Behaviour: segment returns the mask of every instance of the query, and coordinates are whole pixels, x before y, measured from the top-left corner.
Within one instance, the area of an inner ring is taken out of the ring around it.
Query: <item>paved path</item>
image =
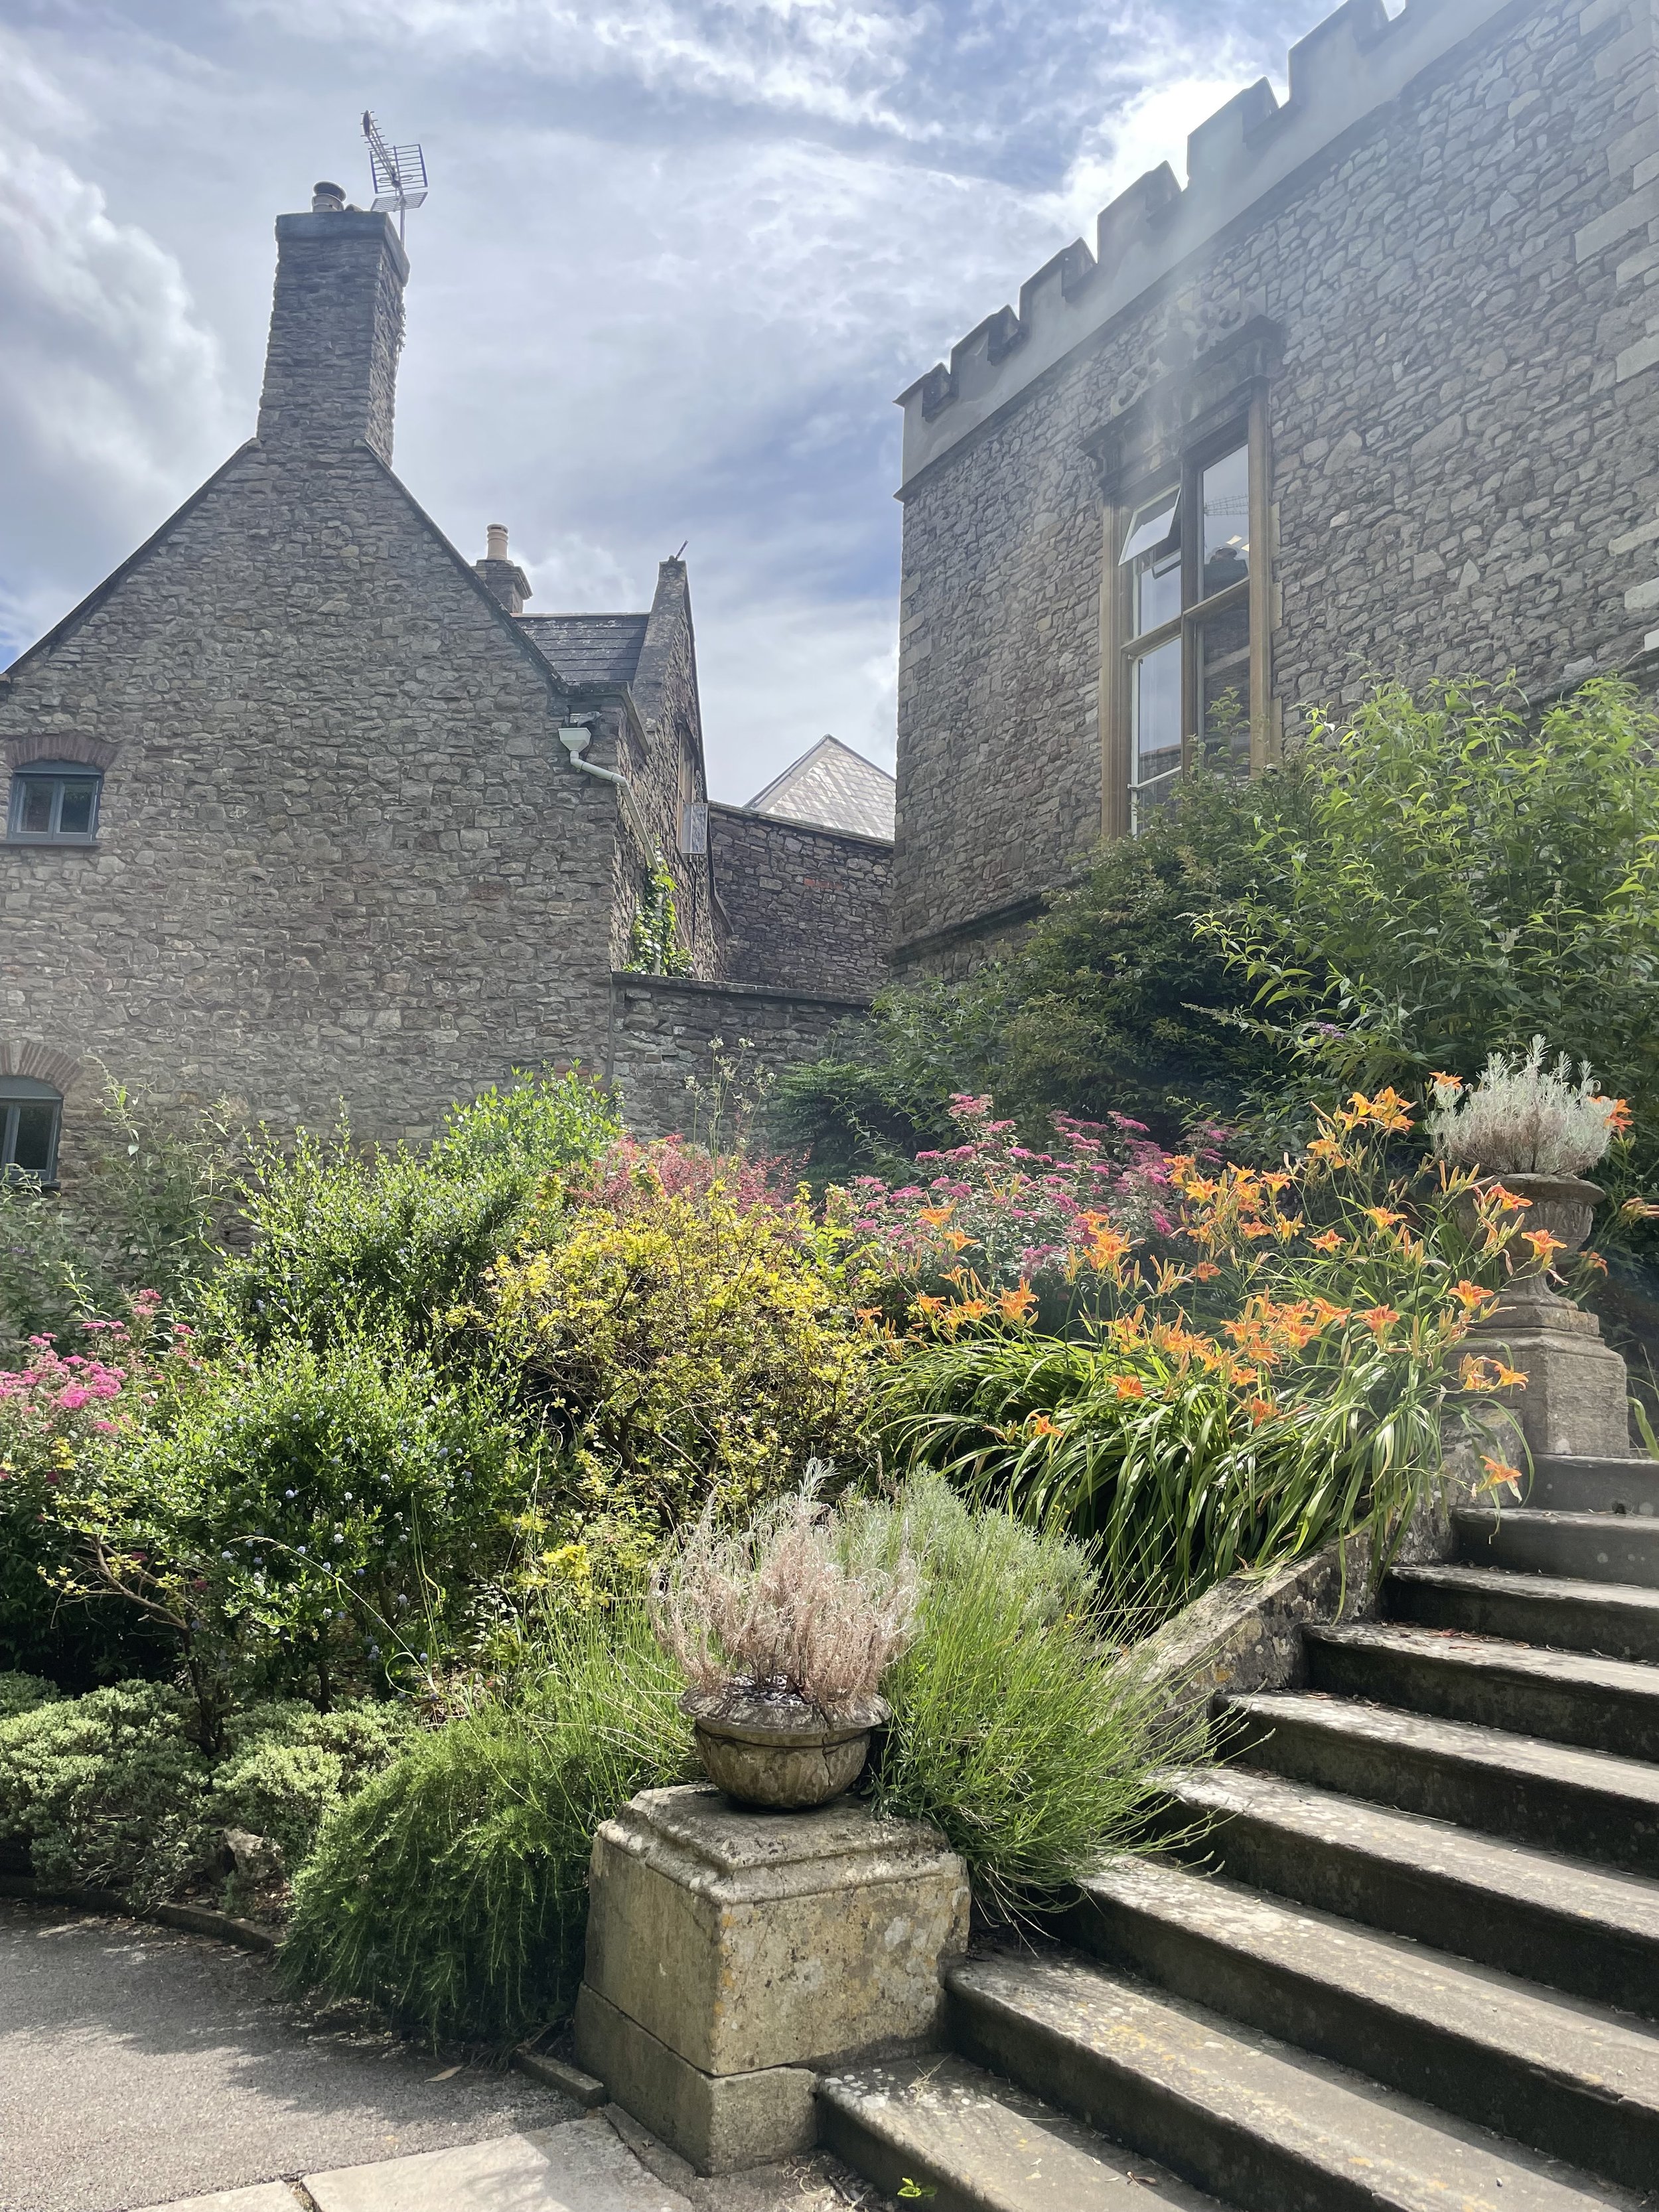
[[[297,2179],[320,2212],[825,2212],[876,2201],[829,2161],[813,2160],[720,2184],[701,2181],[621,2116],[592,2115],[528,2078],[434,2056],[386,2036],[305,2022],[277,1996],[265,1960],[217,1942],[140,1923],[0,1899],[0,2212],[125,2212],[187,2203],[198,2212],[302,2212]]]

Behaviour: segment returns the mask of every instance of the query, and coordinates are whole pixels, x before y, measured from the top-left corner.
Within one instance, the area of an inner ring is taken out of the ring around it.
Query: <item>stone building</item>
[[[1242,92],[1190,136],[1184,189],[1166,166],[1143,177],[1099,216],[1095,245],[1067,244],[903,394],[903,524],[894,967],[902,974],[969,965],[1017,930],[1101,835],[1129,834],[1196,760],[1260,771],[1315,705],[1352,702],[1374,675],[1516,674],[1534,696],[1601,672],[1642,667],[1659,634],[1659,70],[1648,0],[1413,0],[1389,15],[1380,0],[1350,0],[1291,50],[1284,103],[1264,80]]]
[[[804,1052],[881,977],[890,846],[859,830],[708,805],[690,596],[684,563],[664,561],[649,611],[614,616],[526,613],[529,586],[497,526],[477,562],[453,546],[392,471],[393,404],[408,262],[392,224],[319,185],[310,212],[280,217],[273,315],[257,433],[87,599],[0,677],[0,735],[10,794],[0,867],[0,1164],[48,1174],[101,1069],[166,1098],[232,1094],[277,1126],[331,1121],[343,1102],[361,1133],[383,1137],[429,1131],[447,1105],[521,1067],[579,1061],[617,1080],[636,1126],[670,1127],[714,1036],[750,1036],[775,1055]],[[671,871],[688,978],[627,974],[633,918],[659,858]]]

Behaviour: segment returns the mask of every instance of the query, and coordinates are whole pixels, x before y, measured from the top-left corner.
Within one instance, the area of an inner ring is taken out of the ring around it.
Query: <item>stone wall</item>
[[[1288,733],[1316,703],[1351,703],[1378,671],[1413,682],[1455,672],[1518,676],[1534,691],[1620,665],[1640,650],[1659,584],[1640,584],[1659,541],[1659,337],[1649,331],[1647,289],[1659,258],[1654,34],[1646,0],[1524,0],[1481,21],[1473,35],[1316,152],[1000,404],[994,386],[955,444],[937,445],[955,401],[946,371],[914,388],[910,410],[936,443],[905,484],[894,933],[899,947],[1052,886],[1101,832],[1102,495],[1087,444],[1249,316],[1276,325],[1283,343],[1267,395],[1276,550],[1272,644],[1275,702]],[[963,341],[960,389],[980,360],[1019,362],[1020,331],[1011,314]],[[1026,289],[1039,344],[1044,303],[1097,281],[1062,256]],[[1152,239],[1181,234],[1156,175],[1137,215]],[[1216,118],[1249,153],[1248,98]],[[1379,42],[1443,18],[1418,3]],[[1195,168],[1194,185],[1225,198],[1227,176]],[[1347,8],[1320,33],[1369,22]]]
[[[708,1137],[711,1087],[717,1080],[716,1054],[735,1070],[734,1093],[726,1103],[726,1128],[742,1095],[754,1096],[757,1073],[815,1059],[836,1024],[861,1012],[866,1001],[845,997],[617,972],[611,979],[611,1021],[605,1068],[619,1091],[629,1128],[646,1137],[679,1132]]]
[[[715,887],[725,921],[721,972],[731,980],[848,995],[874,993],[886,979],[886,957],[890,933],[891,846],[885,840],[780,819],[741,808],[716,804],[710,811],[710,843]]]
[[[615,791],[574,772],[556,739],[558,708],[542,659],[368,448],[360,444],[318,454],[246,447],[151,544],[0,683],[0,742],[7,761],[90,744],[108,761],[97,842],[87,848],[0,845],[0,1060],[27,1044],[108,1068],[169,1098],[230,1091],[278,1123],[331,1121],[342,1098],[364,1135],[421,1134],[445,1108],[520,1066],[603,1055],[608,1012]]]

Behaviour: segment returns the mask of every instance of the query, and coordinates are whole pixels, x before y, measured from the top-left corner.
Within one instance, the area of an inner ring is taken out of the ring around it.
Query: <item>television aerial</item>
[[[373,211],[397,213],[400,243],[404,239],[406,211],[422,206],[428,194],[428,181],[422,149],[418,143],[394,146],[387,141],[371,111],[365,110],[362,120],[362,133],[368,145],[374,191]]]

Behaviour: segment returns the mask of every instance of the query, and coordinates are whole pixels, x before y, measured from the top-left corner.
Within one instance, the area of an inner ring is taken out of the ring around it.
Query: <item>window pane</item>
[[[1161,547],[1174,531],[1179,501],[1179,488],[1173,488],[1138,507],[1132,516],[1119,558],[1121,564],[1127,564]]]
[[[55,787],[52,782],[39,778],[21,779],[21,801],[17,817],[17,827],[21,831],[30,834],[46,834],[50,831],[52,801]]]
[[[97,789],[96,781],[65,781],[62,787],[63,793],[58,826],[61,834],[88,835],[92,826],[93,806]]]
[[[1206,469],[1202,476],[1203,540],[1201,596],[1206,599],[1246,577],[1249,570],[1249,474],[1248,446],[1242,445]]]
[[[1182,642],[1177,637],[1137,659],[1132,671],[1133,754],[1131,776],[1133,826],[1138,830],[1149,810],[1173,796],[1178,784],[1182,757]]]
[[[13,1164],[21,1170],[45,1176],[51,1168],[52,1142],[58,1109],[54,1102],[27,1102],[15,1107],[15,1133],[13,1140]]]
[[[1212,770],[1248,775],[1250,763],[1249,686],[1250,670],[1249,605],[1242,601],[1202,625],[1198,639],[1199,699],[1198,717],[1203,762]]]
[[[1173,549],[1145,556],[1136,563],[1134,574],[1135,605],[1134,635],[1140,635],[1173,618],[1182,611],[1182,557],[1178,542]]]

